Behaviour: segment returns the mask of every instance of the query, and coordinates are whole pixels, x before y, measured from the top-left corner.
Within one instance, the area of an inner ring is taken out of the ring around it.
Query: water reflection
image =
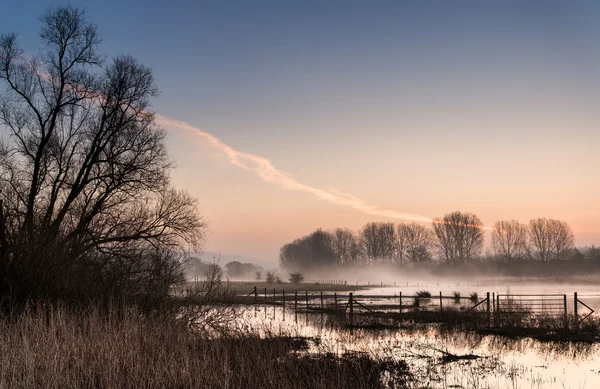
[[[256,306],[243,310],[241,320],[264,335],[286,335],[312,338],[308,352],[319,353],[331,353],[337,355],[367,353],[377,358],[406,359],[417,378],[414,386],[423,388],[600,388],[600,349],[598,345],[567,342],[542,342],[531,339],[510,339],[489,335],[485,336],[470,332],[440,330],[434,326],[377,330],[355,329],[353,333],[340,326],[340,318],[322,313],[312,313],[305,309],[294,310],[293,305],[286,308],[279,306]],[[459,356],[471,355],[477,358],[446,362],[444,355]],[[285,320],[284,310],[289,317],[291,308],[295,320]]]

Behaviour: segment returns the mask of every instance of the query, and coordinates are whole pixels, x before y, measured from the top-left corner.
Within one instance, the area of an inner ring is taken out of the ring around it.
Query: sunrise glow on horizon
[[[488,228],[498,220],[518,220],[524,223],[539,216],[566,220],[574,230],[577,246],[600,245],[600,130],[600,46],[599,5],[583,1],[566,8],[560,1],[486,5],[477,2],[401,4],[390,2],[378,7],[358,2],[225,4],[174,6],[162,12],[158,1],[108,6],[85,2],[86,11],[102,32],[103,49],[108,53],[128,52],[152,69],[161,93],[152,106],[166,132],[169,151],[177,166],[172,183],[196,197],[209,228],[205,244],[207,250],[275,261],[283,244],[319,228],[346,227],[356,231],[369,221],[416,222],[427,224],[451,211],[465,211],[477,214]],[[30,9],[42,10],[53,2],[40,0],[9,5],[11,18],[0,16],[4,31],[19,31],[23,47],[32,53],[37,51],[37,21]]]

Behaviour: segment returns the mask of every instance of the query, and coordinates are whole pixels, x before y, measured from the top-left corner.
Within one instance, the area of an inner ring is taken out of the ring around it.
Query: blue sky
[[[377,205],[436,217],[456,209],[477,212],[488,225],[500,218],[527,220],[535,216],[561,217],[572,223],[581,244],[600,243],[599,160],[597,149],[600,141],[600,2],[541,2],[425,1],[337,2],[245,1],[233,2],[171,1],[71,1],[73,5],[84,8],[103,36],[101,50],[107,56],[128,52],[153,69],[161,93],[153,108],[163,115],[195,125],[234,148],[268,158],[276,166],[304,184],[348,192]],[[274,258],[282,242],[318,227],[348,226],[354,229],[372,217],[323,203],[306,194],[284,191],[232,166],[176,133],[168,137],[178,167],[173,180],[196,195],[211,226],[208,249]],[[55,1],[7,2],[0,17],[0,32],[18,31],[22,46],[31,53],[37,50],[38,15]],[[240,218],[251,223],[240,226]]]

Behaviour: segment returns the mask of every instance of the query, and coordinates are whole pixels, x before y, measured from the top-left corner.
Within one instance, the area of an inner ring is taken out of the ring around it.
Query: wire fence
[[[296,291],[287,293],[283,290],[278,293],[274,288],[271,294],[265,289],[261,295],[255,287],[253,292],[244,297],[258,304],[270,304],[282,307],[285,315],[285,309],[292,309],[294,314],[314,312],[342,314],[347,316],[351,327],[356,315],[392,315],[401,320],[403,315],[428,312],[447,313],[453,312],[478,315],[484,319],[489,326],[500,325],[512,317],[554,317],[564,321],[564,326],[568,328],[571,316],[576,327],[600,310],[600,294],[587,293],[559,294],[498,294],[486,292],[482,297],[474,293],[468,296],[462,296],[458,293],[448,296],[440,292],[436,296],[424,291],[412,294],[374,295],[349,292],[333,293],[326,291]]]

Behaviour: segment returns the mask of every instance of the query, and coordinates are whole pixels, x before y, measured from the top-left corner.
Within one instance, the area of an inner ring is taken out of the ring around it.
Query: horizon
[[[571,224],[578,247],[600,244],[599,124],[600,44],[597,21],[600,5],[581,2],[566,7],[557,2],[492,5],[464,2],[457,4],[391,4],[379,8],[356,3],[251,4],[219,5],[202,3],[165,9],[154,3],[73,1],[72,5],[83,7],[102,33],[102,53],[128,52],[153,70],[161,94],[152,105],[166,129],[168,148],[177,165],[172,183],[199,199],[201,213],[210,226],[204,250],[277,261],[280,246],[315,230],[346,227],[356,231],[370,221],[426,221],[456,210],[476,213],[487,227],[499,220],[518,220],[524,223],[536,217],[558,218]],[[3,32],[17,32],[25,51],[35,53],[38,47],[39,14],[54,2],[33,1],[7,5],[9,10],[0,16]]]

